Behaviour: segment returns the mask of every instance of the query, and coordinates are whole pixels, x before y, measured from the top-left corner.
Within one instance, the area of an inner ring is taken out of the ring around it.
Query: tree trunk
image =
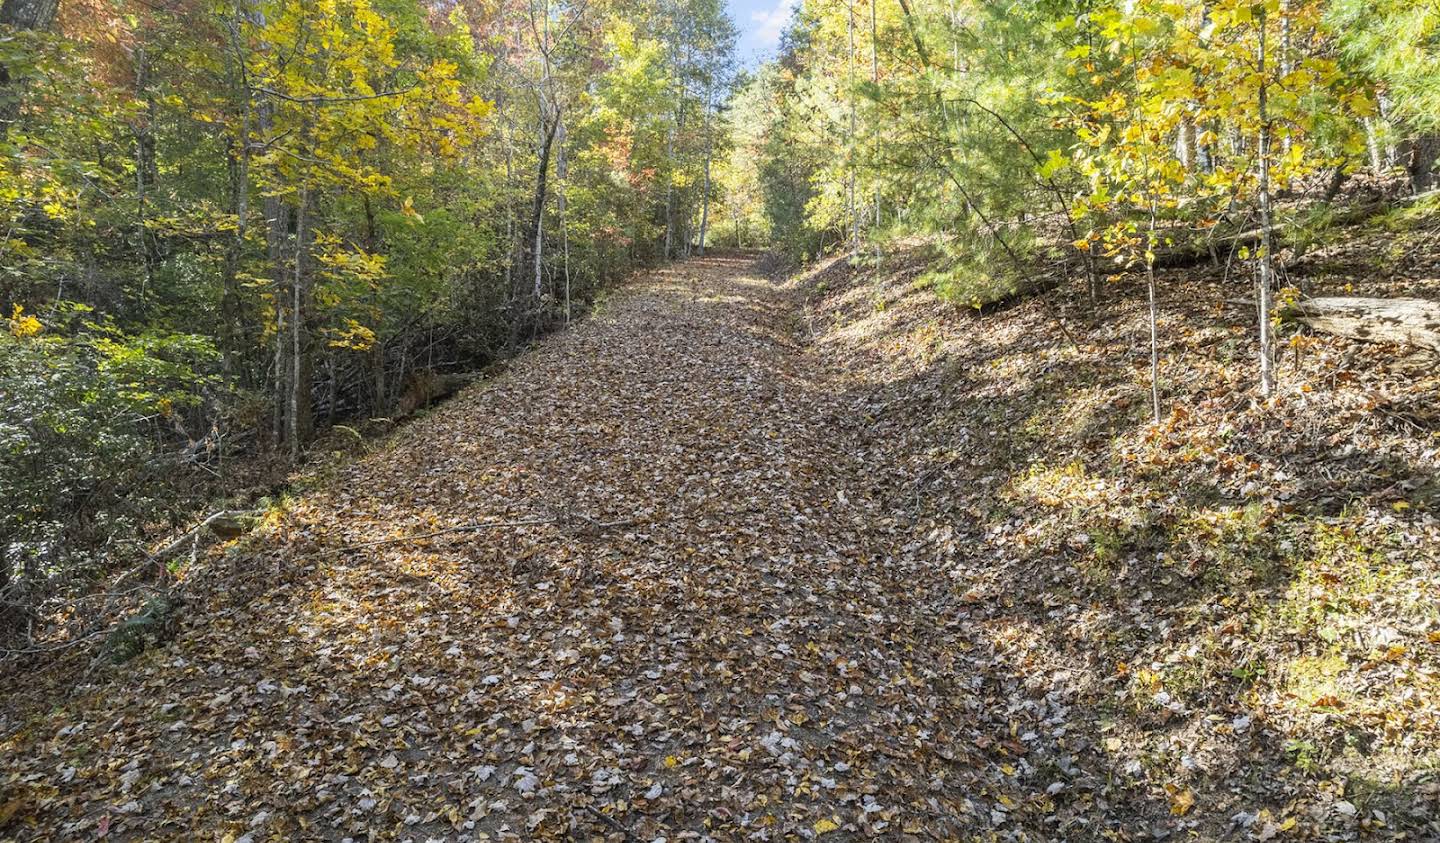
[[[371,415],[382,417],[386,415],[389,409],[389,401],[385,365],[386,357],[382,325],[375,325],[375,339],[366,353],[366,364],[369,369],[372,396]],[[378,226],[371,198],[368,194],[363,197],[363,207],[366,225],[363,246],[367,254],[373,255],[379,253],[380,245]],[[377,320],[380,320],[381,307],[376,298],[376,292],[372,289],[369,297],[369,304]]]
[[[31,31],[44,31],[51,27],[58,11],[59,0],[5,0],[0,5],[0,26],[9,26],[16,30]],[[7,134],[11,125],[18,119],[23,97],[22,80],[11,77],[8,66],[0,65],[0,139]]]
[[[676,96],[671,126],[667,132],[666,153],[666,187],[664,249],[663,259],[667,261],[673,258],[676,235],[676,200],[674,187],[675,147],[678,136],[683,133],[685,124],[685,112],[684,105],[686,93],[685,77],[682,72],[678,76],[680,83]],[[688,51],[683,59],[681,55],[681,44],[683,37],[680,27],[682,18],[680,6],[677,2],[672,7],[670,57],[672,66],[678,71],[682,69],[688,56]]]
[[[267,258],[272,274],[273,315],[275,320],[274,347],[272,366],[274,381],[274,402],[272,418],[271,439],[277,449],[284,443],[286,432],[286,417],[289,376],[287,364],[286,343],[288,320],[287,302],[289,298],[288,263],[286,256],[290,237],[290,210],[278,196],[265,196],[263,212],[267,223]],[[265,118],[262,122],[262,133],[266,132],[269,121]]]
[[[156,242],[147,225],[150,214],[150,196],[158,180],[158,168],[154,130],[156,108],[150,80],[150,64],[147,50],[142,46],[136,48],[135,69],[136,94],[145,104],[133,128],[135,146],[137,238],[144,275],[142,295],[154,287],[156,269],[160,259]]]
[[[1440,135],[1427,133],[1410,138],[1404,145],[1403,157],[1406,170],[1409,177],[1413,194],[1417,195],[1433,188],[1437,185],[1436,165],[1440,158]]]
[[[514,277],[516,265],[516,255],[518,250],[516,242],[516,208],[510,190],[515,181],[513,139],[510,122],[502,111],[502,125],[505,138],[506,194],[505,204],[506,222],[506,249],[504,267],[505,290],[512,293],[515,289]]]
[[[568,160],[566,152],[567,132],[563,120],[557,117],[557,133],[559,145],[556,167],[557,183],[557,210],[559,214],[561,229],[561,256],[564,282],[563,301],[565,324],[569,326],[572,316],[570,254],[568,231],[568,200],[567,196],[568,174]]]
[[[848,170],[848,198],[850,217],[852,255],[858,255],[860,235],[860,219],[856,199],[856,177],[855,144],[857,120],[857,109],[855,99],[855,15],[853,3],[848,7],[847,27],[848,47],[848,66],[849,132],[847,158]]]
[[[1397,122],[1392,116],[1391,98],[1383,91],[1377,93],[1376,102],[1378,112],[1381,118],[1392,130],[1386,137],[1383,149],[1383,157],[1384,167],[1388,168],[1396,165],[1399,153],[1395,144],[1394,132]]]
[[[662,259],[668,261],[672,254],[673,228],[673,176],[668,169],[673,163],[674,134],[676,130],[672,127],[667,133],[666,152],[667,174],[666,178],[665,215],[665,227]]]
[[[292,462],[298,462],[302,447],[309,439],[313,430],[311,390],[313,375],[313,364],[307,326],[309,291],[309,186],[301,188],[299,204],[296,210],[294,268],[290,322],[291,334],[291,378],[289,394],[288,431],[289,449]]]
[[[238,21],[230,20],[228,32],[234,52],[236,93],[240,101],[241,121],[238,137],[232,139],[229,146],[227,166],[230,183],[232,211],[237,219],[227,248],[222,273],[221,305],[221,345],[223,371],[232,375],[236,367],[234,357],[242,351],[242,302],[238,278],[248,235],[250,150],[253,109],[253,96],[244,66],[245,59],[241,43]]]
[[[542,186],[537,191],[537,212],[533,222],[532,251],[533,283],[531,293],[532,309],[537,308],[542,298],[543,291],[544,241],[544,207],[546,189]]]
[[[1198,134],[1195,122],[1189,118],[1185,118],[1178,129],[1177,142],[1178,159],[1182,167],[1188,171],[1196,169],[1198,162],[1198,147],[1197,140]]]
[[[534,282],[531,291],[513,290],[511,337],[511,351],[519,347],[521,337],[529,323],[534,308],[538,303],[540,291],[540,281],[543,265],[543,214],[547,196],[550,159],[559,117],[550,118],[542,112],[542,125],[532,210],[528,223],[526,240],[530,247],[530,260]]]
[[[52,25],[58,11],[58,0],[5,0],[0,6],[0,25],[8,25],[18,30],[46,30]]]
[[[878,53],[877,22],[877,12],[878,0],[870,0],[870,30],[872,53],[872,83],[878,92],[880,83]],[[878,185],[873,188],[873,225],[872,236],[874,247],[874,256],[877,268],[880,264],[881,252],[879,233],[881,225],[881,197]],[[876,128],[872,119],[872,130]]]
[[[1278,10],[1281,16],[1281,44],[1278,58],[1279,72],[1279,84],[1284,85],[1284,81],[1290,74],[1293,68],[1292,43],[1292,26],[1290,4],[1289,0],[1279,0]],[[1288,155],[1292,147],[1292,139],[1290,134],[1286,133],[1282,140],[1282,151]]]
[[[708,226],[708,214],[710,202],[711,184],[711,166],[713,151],[713,139],[711,135],[711,94],[708,83],[703,104],[704,111],[703,131],[706,140],[705,159],[703,174],[700,221],[698,231],[697,251],[699,256],[703,257],[705,252],[705,245]]]
[[[1377,126],[1377,121],[1371,117],[1364,117],[1363,122],[1366,133],[1366,145],[1372,171],[1377,176],[1383,173],[1384,165]]]
[[[0,642],[4,642],[10,635],[18,624],[20,613],[16,607],[11,605],[10,596],[8,592],[13,579],[13,563],[5,548],[6,543],[0,543]]]
[[[1257,103],[1259,126],[1258,153],[1259,172],[1257,189],[1259,198],[1261,239],[1258,273],[1259,368],[1261,394],[1268,399],[1275,391],[1274,354],[1271,321],[1273,278],[1273,251],[1270,170],[1271,125],[1269,121],[1266,41],[1267,23],[1263,5],[1259,17],[1259,34],[1257,64],[1261,79]]]
[[[698,254],[703,257],[705,252],[705,246],[708,227],[708,214],[710,202],[711,182],[711,159],[713,150],[712,143],[708,135],[708,126],[707,129],[707,142],[706,157],[704,169],[701,219],[699,229]],[[709,119],[707,113],[707,124]]]
[[[1150,349],[1150,378],[1152,409],[1154,423],[1158,426],[1162,419],[1159,384],[1158,312],[1157,289],[1155,270],[1154,248],[1157,240],[1156,229],[1156,210],[1152,199],[1149,215],[1146,263],[1149,340]]]

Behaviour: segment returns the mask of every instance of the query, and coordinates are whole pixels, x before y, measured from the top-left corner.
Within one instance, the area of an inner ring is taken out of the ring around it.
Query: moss
[[[1314,527],[1305,556],[1297,566],[1293,582],[1277,610],[1277,620],[1303,634],[1317,634],[1324,639],[1333,640],[1348,626],[1368,616],[1373,605],[1405,578],[1406,571],[1400,564],[1389,561],[1382,548],[1388,543],[1385,537],[1365,534],[1351,527],[1319,523]]]
[[[1311,709],[1340,709],[1345,707],[1351,695],[1347,689],[1345,679],[1348,669],[1347,660],[1335,648],[1321,655],[1301,656],[1289,661],[1283,668],[1283,691],[1298,703]]]
[[[143,652],[171,639],[175,633],[182,604],[180,600],[165,596],[157,596],[149,600],[140,611],[125,620],[107,636],[103,650],[112,663],[119,664],[129,661]]]

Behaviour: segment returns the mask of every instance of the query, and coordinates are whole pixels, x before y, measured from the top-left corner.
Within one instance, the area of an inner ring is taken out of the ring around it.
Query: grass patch
[[[1077,460],[1059,466],[1033,465],[1012,485],[1011,496],[1029,500],[1047,507],[1054,507],[1095,502],[1099,500],[1105,489],[1104,481],[1090,475],[1084,465]]]
[[[1377,604],[1393,593],[1408,573],[1404,566],[1390,561],[1385,553],[1386,537],[1364,534],[1354,527],[1317,523],[1310,535],[1308,552],[1295,571],[1291,586],[1276,611],[1276,621],[1303,635],[1315,635],[1328,642],[1334,642],[1368,621]]]
[[[1279,560],[1286,542],[1279,530],[1274,529],[1273,515],[1258,503],[1243,506],[1199,509],[1180,519],[1174,530],[1174,544],[1180,555],[1188,560],[1189,573],[1199,576],[1203,583],[1213,586],[1255,586],[1274,583],[1284,570]]]
[[[1339,709],[1344,707],[1350,695],[1343,678],[1348,671],[1348,661],[1341,655],[1333,650],[1321,655],[1301,656],[1287,662],[1282,670],[1283,693],[1302,706],[1314,709]]]
[[[1436,216],[1440,214],[1440,195],[1428,195],[1418,200],[1387,210],[1369,219],[1368,225],[1385,231],[1397,233],[1411,231],[1421,227],[1433,225]]]

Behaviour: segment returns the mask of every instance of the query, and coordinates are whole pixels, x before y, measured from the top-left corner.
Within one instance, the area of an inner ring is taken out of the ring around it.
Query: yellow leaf
[[[1165,788],[1169,796],[1171,813],[1176,816],[1183,816],[1187,814],[1195,807],[1195,795],[1190,789],[1168,784]]]
[[[840,828],[840,824],[831,818],[825,818],[816,822],[813,827],[814,832],[818,835],[834,831]]]
[[[664,763],[667,768],[671,768],[675,767],[680,763],[678,758],[673,755],[666,757]]]
[[[9,322],[10,333],[17,338],[24,338],[32,336],[41,332],[43,327],[39,320],[32,316],[23,313],[23,307],[15,303]]]

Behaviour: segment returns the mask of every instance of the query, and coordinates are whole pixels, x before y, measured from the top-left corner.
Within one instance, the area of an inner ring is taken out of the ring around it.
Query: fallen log
[[[1281,318],[1307,325],[1315,330],[1359,340],[1375,342],[1388,342],[1427,349],[1440,355],[1440,303],[1416,298],[1387,299],[1354,297],[1322,297],[1303,300],[1280,311]]]
[[[1238,231],[1217,228],[1202,232],[1181,227],[1159,231],[1161,240],[1174,239],[1174,243],[1156,250],[1155,268],[1179,268],[1193,265],[1207,259],[1218,262],[1229,254],[1242,248],[1257,248],[1263,240],[1263,229],[1257,228]],[[1389,210],[1400,208],[1435,197],[1440,191],[1429,191],[1424,193],[1366,202],[1349,206],[1332,206],[1325,224],[1329,229],[1357,224]],[[1292,242],[1295,232],[1293,226],[1278,224],[1272,228],[1271,238],[1274,250],[1296,245]]]

